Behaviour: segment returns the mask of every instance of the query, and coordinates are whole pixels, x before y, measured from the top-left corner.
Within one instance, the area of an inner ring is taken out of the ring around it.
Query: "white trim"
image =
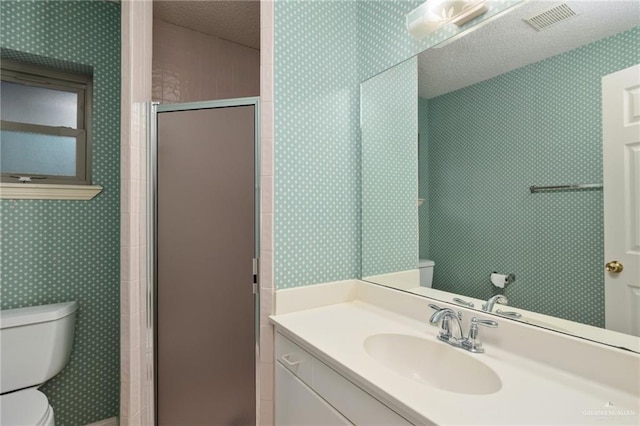
[[[113,417],[111,418],[105,419],[100,421],[88,424],[85,426],[118,426],[118,417]]]
[[[90,200],[100,193],[103,187],[94,185],[70,185],[48,184],[9,183],[8,183],[0,183],[0,199],[34,199],[57,200]]]

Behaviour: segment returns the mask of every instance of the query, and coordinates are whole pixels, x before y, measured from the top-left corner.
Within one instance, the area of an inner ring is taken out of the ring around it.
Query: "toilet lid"
[[[33,426],[40,425],[46,418],[50,409],[47,397],[41,392],[36,389],[33,388],[2,395],[0,397],[0,408],[1,406],[0,421],[0,425],[25,426]]]

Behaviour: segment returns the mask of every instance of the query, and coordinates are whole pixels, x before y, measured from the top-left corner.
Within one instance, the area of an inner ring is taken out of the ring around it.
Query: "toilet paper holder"
[[[504,288],[505,286],[514,282],[516,278],[515,274],[511,273],[507,274],[500,274],[496,271],[493,271],[490,275],[490,281],[497,287]],[[500,282],[500,283],[494,281],[494,277],[498,278],[496,277],[498,276],[504,279],[504,282]]]

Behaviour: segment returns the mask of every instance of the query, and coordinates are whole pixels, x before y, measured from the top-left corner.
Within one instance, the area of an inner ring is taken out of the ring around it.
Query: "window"
[[[90,75],[75,74],[3,60],[1,65],[0,114],[0,170],[3,182],[15,183],[62,184],[91,185],[91,166],[90,161],[92,80]]]

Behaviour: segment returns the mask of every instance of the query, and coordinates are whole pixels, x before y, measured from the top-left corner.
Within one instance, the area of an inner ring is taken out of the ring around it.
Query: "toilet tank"
[[[0,311],[0,393],[40,385],[56,375],[63,369],[68,362],[72,347],[74,335],[75,313],[77,309],[77,302],[65,302],[55,304],[5,310]]]
[[[420,287],[426,287],[431,288],[432,286],[434,265],[435,265],[434,261],[426,259],[419,259],[420,283]]]

